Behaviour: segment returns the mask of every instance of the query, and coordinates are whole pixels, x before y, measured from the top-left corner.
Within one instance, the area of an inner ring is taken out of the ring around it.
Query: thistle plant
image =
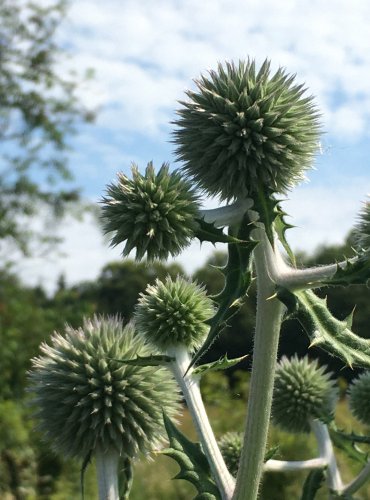
[[[281,68],[272,74],[268,60],[258,69],[252,59],[237,63],[227,62],[195,81],[195,90],[188,91],[178,110],[173,139],[180,168],[172,172],[166,163],[157,171],[150,162],[143,175],[135,165],[132,169],[132,178],[122,173],[118,175],[118,183],[109,185],[102,201],[102,218],[105,231],[112,236],[111,245],[125,244],[123,255],[136,249],[136,258],[161,259],[176,255],[194,239],[227,244],[228,262],[222,270],[225,288],[210,300],[201,285],[180,277],[155,282],[140,296],[133,319],[138,335],[132,337],[144,350],[109,349],[103,365],[115,366],[113,373],[122,373],[125,391],[133,387],[132,400],[141,411],[116,415],[114,437],[123,445],[114,445],[117,452],[132,455],[147,444],[144,428],[152,418],[157,426],[162,408],[169,443],[164,453],[176,460],[180,467],[178,477],[192,482],[197,490],[197,497],[212,500],[256,500],[263,473],[304,470],[309,472],[301,497],[312,500],[326,477],[328,497],[350,498],[370,476],[370,464],[353,443],[370,442],[370,438],[336,428],[334,413],[337,391],[329,374],[315,361],[296,358],[277,360],[281,322],[287,318],[296,318],[313,345],[340,359],[345,366],[370,369],[370,340],[359,337],[352,330],[352,314],[341,321],[332,315],[325,300],[314,293],[317,288],[366,284],[370,277],[370,211],[368,201],[361,212],[355,229],[357,252],[356,257],[318,267],[299,269],[286,237],[289,226],[280,199],[302,180],[313,164],[319,143],[320,125],[318,109],[303,85]],[[57,432],[58,423],[48,423],[56,389],[69,388],[59,401],[69,406],[70,416],[58,410],[70,423],[60,427],[65,433],[53,437],[68,450],[95,451],[95,445],[112,434],[105,431],[106,415],[112,420],[113,403],[106,412],[106,401],[113,401],[108,390],[105,399],[97,399],[103,419],[95,420],[90,400],[96,389],[86,394],[76,354],[90,367],[100,348],[91,350],[86,325],[73,336],[68,329],[67,341],[55,335],[53,348],[44,348],[44,356],[36,360],[33,375],[43,428],[52,438]],[[240,308],[254,280],[257,286],[256,323],[248,404],[242,438],[231,433],[218,444],[204,406],[199,381],[204,373],[229,368],[241,360],[224,358],[205,364],[203,356]],[[266,455],[268,429],[275,422],[292,432],[312,432],[317,441],[318,455],[304,461],[278,460]],[[200,444],[189,441],[171,421],[176,393],[162,369],[170,370],[177,381],[194,422]],[[367,421],[368,375],[363,375],[350,388],[350,404],[356,416]],[[363,464],[363,468],[350,484],[344,484],[336,459],[334,446],[338,446]],[[201,209],[201,194],[218,197],[226,204],[212,210]],[[129,432],[132,436],[137,425],[143,432],[127,448],[122,437]],[[139,369],[161,376],[157,383],[138,377]],[[94,373],[93,381],[100,380],[101,386],[111,383]],[[74,347],[65,355],[58,352],[70,343]],[[148,441],[163,435],[157,428]],[[80,390],[83,403],[75,406]],[[107,484],[115,481],[109,476]],[[72,427],[72,438],[67,435]]]

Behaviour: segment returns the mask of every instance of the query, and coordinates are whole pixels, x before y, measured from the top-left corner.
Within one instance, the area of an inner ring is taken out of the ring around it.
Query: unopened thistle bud
[[[219,64],[218,69],[195,81],[198,90],[187,92],[188,100],[181,102],[182,107],[178,112],[179,118],[174,122],[178,129],[174,132],[178,158],[185,163],[185,171],[208,193],[227,199],[253,194],[259,187],[270,192],[284,193],[304,178],[304,172],[310,167],[319,143],[318,139],[319,133],[318,115],[311,96],[304,96],[305,90],[302,85],[294,84],[294,76],[290,76],[280,68],[274,75],[270,76],[270,63],[266,60],[258,72],[255,67],[255,62],[250,59],[246,62]]]
[[[146,253],[149,260],[157,259],[166,259],[170,256],[176,256],[189,244],[197,227],[195,220],[199,207],[198,199],[188,180],[183,179],[177,171],[170,173],[168,165],[164,163],[156,175],[152,162],[147,167],[144,175],[140,174],[136,165],[132,166],[132,180],[122,173],[118,173],[118,182],[107,187],[107,196],[103,198],[102,217],[105,233],[114,233],[110,244],[114,246],[126,242],[122,255],[128,255],[132,249],[136,249],[136,259],[142,259]]]
[[[349,406],[354,416],[362,423],[366,425],[370,425],[370,372],[367,371],[363,373],[356,379],[350,384],[348,396],[349,400]]]
[[[231,474],[236,477],[238,472],[239,462],[243,444],[243,434],[236,432],[228,432],[222,436],[219,442],[219,447],[228,469]]]
[[[72,456],[84,459],[99,448],[105,450],[116,450],[122,457],[133,458],[140,451],[146,452],[159,445],[165,434],[162,416],[164,411],[170,415],[174,415],[178,408],[178,392],[174,381],[166,369],[155,367],[143,367],[121,363],[120,359],[130,359],[151,354],[140,336],[136,335],[132,326],[123,327],[118,317],[104,318],[95,317],[91,320],[85,320],[81,328],[75,329],[67,326],[63,335],[56,333],[52,336],[50,345],[44,343],[41,347],[42,355],[33,359],[33,367],[30,373],[31,389],[35,394],[34,403],[36,407],[35,415],[39,423],[39,428],[51,442],[55,450],[67,456]]]
[[[327,423],[332,419],[337,393],[330,373],[325,372],[325,367],[319,367],[316,360],[311,361],[306,358],[299,359],[295,356],[290,359],[283,357],[278,365],[276,370],[272,412],[274,421],[278,425],[283,429],[289,432],[310,432],[310,419],[319,419]]]
[[[195,283],[180,277],[175,280],[168,277],[164,282],[157,280],[154,285],[149,285],[145,292],[141,294],[135,313],[135,320],[138,331],[143,334],[148,341],[162,351],[166,350],[171,347],[184,346],[191,351],[200,347],[209,329],[205,322],[213,316],[214,312],[212,301],[208,298],[204,289]]]
[[[370,202],[368,199],[363,205],[363,207],[359,214],[358,221],[354,229],[354,239],[356,247],[358,251],[364,253],[368,257],[370,257]]]

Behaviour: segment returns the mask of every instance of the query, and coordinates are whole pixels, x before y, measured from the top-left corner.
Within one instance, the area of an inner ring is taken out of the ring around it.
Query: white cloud
[[[350,132],[353,122],[358,133],[363,133],[369,124],[370,110],[370,39],[367,35],[370,4],[364,0],[352,4],[343,0],[323,2],[315,0],[276,2],[272,0],[231,2],[225,1],[195,1],[179,2],[172,0],[149,1],[87,0],[76,0],[72,3],[68,22],[60,36],[73,47],[75,66],[79,68],[89,66],[96,68],[96,78],[89,92],[84,91],[87,101],[107,106],[100,118],[100,123],[109,128],[119,128],[151,134],[157,133],[168,120],[176,99],[181,97],[183,89],[191,85],[191,79],[207,68],[214,67],[218,60],[251,56],[261,61],[267,56],[277,65],[282,64],[291,72],[298,72],[298,81],[306,81],[311,91],[317,94],[319,103],[327,115],[326,126],[341,138],[346,131]],[[351,110],[352,117],[349,121],[336,112],[337,107]],[[344,102],[333,102],[333,95],[339,91]],[[340,127],[332,126],[340,117],[342,121]],[[363,105],[356,104],[360,96]]]

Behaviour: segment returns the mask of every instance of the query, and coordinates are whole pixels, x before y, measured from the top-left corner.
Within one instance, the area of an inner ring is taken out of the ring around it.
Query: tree
[[[55,33],[64,16],[67,4],[66,0],[51,0],[48,4],[23,0],[0,0],[0,207],[0,240],[7,240],[26,253],[29,249],[30,237],[37,234],[29,228],[29,218],[39,211],[42,206],[47,206],[55,216],[61,215],[67,206],[78,199],[78,189],[67,184],[67,188],[57,186],[57,181],[72,181],[72,176],[67,164],[66,152],[69,138],[76,130],[78,122],[91,121],[94,115],[77,100],[76,91],[78,81],[75,76],[64,76],[60,68],[63,52],[56,42]]]

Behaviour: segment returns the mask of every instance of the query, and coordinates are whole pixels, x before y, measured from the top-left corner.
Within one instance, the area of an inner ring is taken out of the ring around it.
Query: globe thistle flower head
[[[145,336],[147,340],[160,350],[165,352],[169,347],[185,346],[190,350],[194,350],[201,345],[208,331],[209,327],[205,322],[213,316],[214,312],[212,302],[207,296],[204,288],[195,283],[180,277],[175,280],[168,277],[164,282],[157,280],[154,285],[149,285],[145,292],[141,294],[135,313],[135,320],[138,331]]]
[[[359,214],[358,221],[355,227],[354,234],[354,239],[356,247],[358,251],[364,253],[368,258],[370,255],[370,200],[367,200],[363,205],[362,209]]]
[[[177,127],[174,136],[178,160],[183,161],[186,172],[209,194],[218,195],[227,200],[247,195],[253,196],[261,184],[263,189],[272,192],[284,193],[304,178],[304,172],[310,167],[318,145],[319,127],[318,114],[311,97],[305,97],[303,85],[294,84],[294,76],[290,76],[281,68],[274,75],[270,76],[270,62],[266,60],[257,72],[254,60],[244,62],[219,64],[217,69],[195,81],[198,90],[186,92],[188,100],[180,102],[182,106],[178,112],[179,118],[174,122]]]
[[[316,360],[310,361],[307,357],[300,359],[296,356],[290,359],[283,357],[278,365],[276,370],[273,400],[273,418],[275,423],[288,432],[310,432],[310,419],[319,419],[325,422],[331,420],[337,395],[334,383],[331,378],[331,374],[325,372],[325,367],[319,367]]]
[[[132,165],[132,180],[122,173],[118,173],[118,182],[107,187],[107,196],[102,199],[102,217],[105,233],[114,233],[110,245],[115,246],[126,241],[122,255],[128,255],[132,249],[136,249],[136,259],[142,259],[146,253],[148,260],[161,259],[167,259],[170,255],[175,256],[181,252],[190,242],[197,227],[195,219],[198,213],[199,207],[198,199],[188,180],[183,179],[178,171],[170,173],[168,164],[163,164],[157,175],[151,162],[146,167],[145,175],[140,174],[136,165]]]
[[[243,434],[236,432],[228,432],[222,436],[218,444],[222,455],[225,461],[227,467],[232,476],[236,477],[238,471],[240,456],[242,451],[243,441]]]
[[[32,360],[33,366],[30,372],[30,389],[34,394],[35,416],[39,422],[39,428],[51,442],[56,451],[68,456],[84,459],[98,447],[117,450],[122,457],[134,458],[139,451],[146,452],[160,444],[165,435],[162,413],[163,409],[168,415],[174,415],[178,409],[178,395],[177,386],[167,370],[156,367],[143,367],[121,363],[118,359],[130,359],[151,354],[141,338],[135,334],[132,324],[124,327],[118,317],[103,318],[95,317],[90,320],[85,320],[81,328],[76,329],[66,326],[64,334],[56,333],[52,336],[50,345],[44,343],[41,347],[42,354]]]
[[[362,423],[366,425],[370,425],[370,372],[366,371],[361,374],[358,378],[353,381],[350,385],[348,393],[349,402],[349,406],[354,416]]]

